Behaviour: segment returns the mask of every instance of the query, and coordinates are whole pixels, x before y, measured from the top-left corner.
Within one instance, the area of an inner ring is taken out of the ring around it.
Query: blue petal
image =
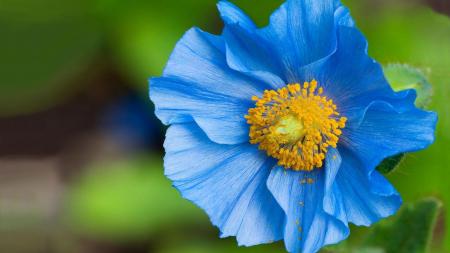
[[[192,85],[196,85],[203,89],[243,99],[249,99],[256,94],[261,94],[264,89],[268,87],[229,68],[226,62],[225,53],[225,47],[221,37],[215,36],[201,31],[195,28],[187,32],[177,44],[168,62],[163,75],[165,77],[170,77],[188,83]]]
[[[218,143],[229,144],[241,143],[248,141],[248,126],[244,117],[247,113],[248,108],[252,106],[251,101],[235,98],[209,90],[170,78],[153,78],[151,81],[151,87],[150,96],[156,107],[155,113],[160,120],[165,124],[171,124],[187,122],[194,120],[199,124],[206,133],[210,139]]]
[[[249,246],[278,240],[282,239],[284,213],[268,190],[265,183],[272,167],[274,162],[254,146],[249,144],[241,145],[221,145],[211,142],[204,134],[201,129],[194,124],[176,124],[169,127],[165,144],[166,154],[164,162],[166,176],[172,180],[174,185],[181,193],[183,197],[193,202],[206,211],[214,225],[220,228],[221,237],[236,236],[239,244]]]
[[[437,119],[437,115],[433,112],[422,111],[414,107],[413,103],[409,104],[410,108],[406,111],[407,105],[399,108],[386,102],[374,102],[365,111],[364,117],[358,127],[354,128],[350,127],[344,128],[341,141],[342,146],[347,147],[364,165],[365,170],[370,176],[374,171],[375,167],[385,158],[396,154],[417,151],[425,148],[434,141],[434,135]],[[393,189],[378,188],[374,190],[381,194],[388,193]],[[380,180],[374,174],[370,180]]]
[[[367,54],[367,41],[357,29],[345,26],[338,26],[338,43],[336,52],[328,57],[302,68],[301,72],[304,79],[309,80],[316,79],[324,89],[324,94],[336,103],[340,112],[348,118],[358,120],[363,114],[367,106],[374,100],[381,100],[400,105],[405,101],[414,101],[416,95],[412,92],[408,91],[397,93],[393,91],[385,78],[381,65],[372,59]]]
[[[367,42],[363,35],[355,28],[339,27],[338,32],[337,49],[335,53],[312,64],[302,68],[302,76],[306,81],[316,79],[323,88],[326,95],[334,100],[338,103],[340,111],[356,105],[360,105],[360,101],[365,101],[364,94],[382,93],[391,91],[385,79],[380,65],[373,61],[367,54]]]
[[[225,58],[225,47],[221,38],[203,32],[197,29],[190,29],[177,45],[170,59],[164,72],[163,78],[154,78],[150,80],[150,96],[155,104],[157,116],[161,119],[164,124],[187,122],[194,120],[198,123],[212,140],[219,143],[232,144],[246,142],[248,138],[248,127],[244,118],[248,108],[253,105],[251,97],[255,95],[260,95],[265,88],[264,84],[239,73],[229,68]]]
[[[242,10],[228,2],[220,2],[219,10],[226,25],[223,33],[227,49],[227,62],[231,68],[263,81],[269,82],[275,88],[279,88],[287,83],[299,82],[303,81],[297,70],[302,66],[313,62],[331,54],[335,49],[336,39],[334,25],[351,26],[355,25],[348,10],[342,6],[339,1],[328,1],[324,2],[314,1],[301,2],[294,0],[284,4],[272,15],[270,25],[264,29],[258,30],[248,16],[244,14]]]
[[[301,67],[316,61],[330,54],[335,50],[336,44],[336,37],[334,17],[334,0],[328,0],[320,1],[314,0],[289,0],[278,9],[271,17],[269,26],[257,32],[260,36],[278,56],[278,60],[283,64],[284,70],[284,79],[291,83],[304,81],[298,71]]]
[[[345,207],[341,198],[340,191],[339,187],[335,183],[336,176],[339,172],[341,166],[342,160],[341,156],[336,149],[330,148],[327,153],[325,163],[325,190],[323,204],[324,211],[330,215],[331,215],[339,220],[348,227],[348,222]]]
[[[357,106],[349,107],[345,110],[343,110],[343,113],[348,119],[346,126],[348,128],[358,128],[361,124],[364,119],[364,117],[367,112],[372,106],[382,104],[386,104],[394,108],[399,113],[405,112],[410,110],[416,106],[414,104],[417,97],[416,91],[412,89],[404,90],[396,92],[385,94],[386,95],[372,98],[377,100],[370,101],[368,98],[369,103],[361,103]]]
[[[237,6],[233,4],[228,1],[220,1],[217,6],[222,18],[226,24],[237,24],[243,28],[247,30],[252,30],[257,28],[253,21],[239,8]]]
[[[337,7],[335,13],[334,12],[335,21],[338,25],[343,26],[354,27],[355,25],[355,23],[353,19],[350,14],[350,12],[348,8],[341,5],[342,6]]]
[[[341,166],[342,159],[338,151],[334,148],[329,148],[326,156],[325,165],[326,170],[325,175],[325,192],[329,192],[330,191],[335,178],[339,170],[340,164]]]
[[[227,64],[233,69],[258,79],[263,82],[267,82],[271,84],[273,88],[278,88],[283,86],[287,83],[280,77],[283,72],[276,55],[270,46],[262,40],[256,32],[257,28],[253,22],[244,12],[234,5],[227,1],[222,1],[217,5],[225,24],[223,35],[226,45]]]
[[[258,79],[271,85],[275,89],[279,88],[285,85],[286,81],[281,78],[283,74],[283,68],[278,60],[278,57],[268,43],[266,43],[259,38],[255,30],[247,30],[238,25],[231,24],[225,26],[223,34],[226,44],[226,55],[228,65],[233,69]]]
[[[375,171],[372,175],[372,181],[366,172],[362,163],[350,152],[344,148],[340,148],[339,151],[342,157],[342,164],[337,175],[333,186],[334,188],[330,193],[330,197],[325,200],[327,206],[332,206],[335,202],[342,206],[345,211],[345,216],[348,221],[358,225],[368,226],[378,221],[395,213],[401,205],[402,201],[398,193],[390,183],[381,175]],[[373,190],[376,189],[389,189],[389,193],[380,194]]]
[[[286,223],[284,233],[284,237],[286,248],[289,252],[315,253],[325,245],[334,244],[346,238],[349,234],[349,230],[347,224],[335,217],[335,212],[331,215],[324,211],[323,205],[325,184],[325,173],[323,169],[317,169],[311,172],[305,172],[286,170],[284,168],[277,166],[272,171],[267,182],[267,186],[277,201],[286,213]],[[334,162],[331,166],[339,164]]]

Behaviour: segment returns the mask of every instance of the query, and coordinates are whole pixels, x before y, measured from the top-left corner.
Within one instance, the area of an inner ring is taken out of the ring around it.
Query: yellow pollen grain
[[[277,90],[265,90],[261,97],[253,96],[252,99],[255,103],[255,107],[249,109],[245,117],[250,127],[249,135],[251,144],[259,144],[259,149],[266,151],[268,155],[277,159],[280,166],[297,171],[308,171],[322,167],[329,147],[335,148],[347,120],[337,112],[337,107],[332,100],[323,95],[324,89],[318,86],[317,80],[301,84],[290,84]],[[300,183],[315,183],[307,180]]]

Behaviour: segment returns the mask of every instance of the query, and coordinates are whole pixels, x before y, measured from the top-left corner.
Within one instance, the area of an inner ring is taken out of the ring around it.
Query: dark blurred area
[[[148,77],[160,75],[174,45],[187,29],[196,26],[213,33],[220,33],[222,25],[213,0],[169,0],[165,1],[143,0],[124,1],[114,0],[0,0],[0,252],[17,253],[82,253],[138,253],[142,252],[175,253],[230,252],[283,252],[283,243],[249,248],[238,248],[233,238],[219,239],[219,234],[202,211],[181,197],[164,176],[162,164],[164,128],[153,114],[153,106],[148,97]],[[448,176],[450,129],[450,19],[450,3],[446,0],[409,1],[405,0],[346,0],[345,4],[349,6],[358,25],[368,38],[370,54],[382,63],[410,63],[427,73],[435,92],[432,108],[440,114],[436,144],[426,151],[411,155],[391,178],[407,202],[430,194],[440,198],[446,206],[450,203]],[[261,26],[267,24],[270,13],[281,4],[280,0],[236,1]],[[446,207],[433,246],[437,252],[450,251],[449,222],[450,208]],[[349,243],[355,243],[367,232],[368,228],[354,228]]]
[[[450,15],[450,1],[446,0],[427,0],[428,4],[435,10],[441,13],[448,15]]]

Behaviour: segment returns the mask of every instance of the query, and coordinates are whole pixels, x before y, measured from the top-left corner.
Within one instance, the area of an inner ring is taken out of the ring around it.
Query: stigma
[[[323,94],[323,88],[318,86],[317,81],[313,81],[300,84],[290,84],[278,90],[265,90],[262,97],[251,97],[255,102],[255,107],[249,109],[245,117],[250,127],[249,135],[251,144],[259,144],[259,149],[266,151],[268,155],[278,160],[278,165],[297,171],[311,171],[316,168],[321,168],[329,147],[335,148],[348,118],[341,117],[334,102]]]

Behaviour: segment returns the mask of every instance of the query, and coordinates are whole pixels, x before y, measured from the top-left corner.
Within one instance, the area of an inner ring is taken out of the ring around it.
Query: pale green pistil
[[[289,143],[294,143],[296,142],[305,136],[305,131],[304,126],[302,121],[293,115],[287,115],[279,120],[279,122],[275,125],[275,129],[276,133],[281,135],[285,137],[288,144]]]

